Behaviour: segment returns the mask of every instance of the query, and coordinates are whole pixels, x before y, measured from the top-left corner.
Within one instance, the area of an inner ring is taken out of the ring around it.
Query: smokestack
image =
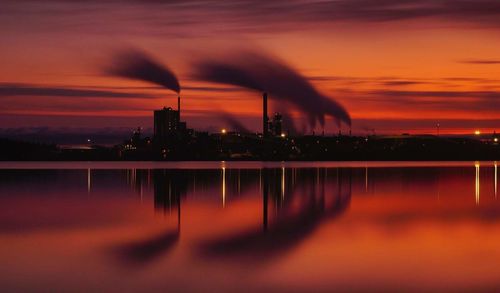
[[[267,101],[268,97],[266,92],[264,92],[263,95],[263,136],[264,138],[268,136],[268,131],[269,127],[267,111]]]
[[[178,96],[178,102],[177,100],[178,104],[178,110],[177,108],[178,112],[178,122],[182,121],[181,120],[181,113],[180,100],[180,96]]]

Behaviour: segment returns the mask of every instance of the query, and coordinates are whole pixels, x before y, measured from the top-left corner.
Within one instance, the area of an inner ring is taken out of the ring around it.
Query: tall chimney
[[[267,99],[268,97],[266,92],[264,92],[263,95],[263,136],[264,138],[268,136],[268,131],[269,127],[267,111]]]
[[[178,104],[178,110],[177,108],[178,112],[178,122],[182,121],[180,120],[181,116],[180,118],[181,113],[180,100],[180,96],[178,96],[178,102],[177,100]]]

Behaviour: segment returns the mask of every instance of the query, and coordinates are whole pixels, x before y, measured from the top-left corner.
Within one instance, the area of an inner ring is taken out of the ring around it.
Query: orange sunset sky
[[[118,49],[133,48],[143,50],[170,68],[177,74],[182,87],[183,115],[189,126],[199,129],[219,129],[225,125],[218,115],[222,112],[231,113],[249,128],[257,131],[260,127],[261,93],[235,87],[197,80],[194,63],[241,50],[261,50],[280,58],[307,78],[320,92],[342,104],[351,115],[354,133],[415,133],[436,133],[436,123],[441,124],[441,133],[472,133],[476,128],[485,132],[497,130],[500,120],[500,2],[491,0],[401,0],[341,0],[307,1],[303,0],[235,1],[212,0],[158,1],[85,1],[53,0],[47,1],[3,0],[0,15],[0,128],[30,129],[35,127],[64,128],[145,127],[152,128],[152,110],[165,106],[176,106],[175,93],[151,84],[104,75],[102,69]],[[290,109],[297,128],[309,131],[299,109]],[[325,132],[335,133],[339,130],[333,120],[327,120]]]

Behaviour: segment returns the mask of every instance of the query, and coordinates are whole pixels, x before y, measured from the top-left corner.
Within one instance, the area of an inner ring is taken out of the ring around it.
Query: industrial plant
[[[268,93],[264,92],[262,96],[262,132],[230,131],[224,128],[214,133],[199,131],[189,128],[186,122],[181,120],[181,97],[177,97],[177,110],[167,106],[153,112],[154,125],[152,138],[142,136],[140,127],[134,132],[132,137],[117,147],[117,159],[126,160],[409,160],[429,160],[433,159],[450,160],[459,157],[466,157],[475,160],[497,158],[500,154],[500,147],[496,133],[474,137],[449,137],[430,135],[411,135],[407,134],[387,136],[368,135],[364,136],[352,136],[350,132],[345,136],[339,131],[338,135],[312,134],[291,134],[283,125],[283,116],[279,113],[275,113],[270,118],[268,111]]]
[[[192,128],[182,119],[181,106],[181,85],[175,73],[166,66],[140,50],[125,50],[115,55],[114,61],[102,70],[107,75],[152,84],[175,93],[177,97],[177,109],[167,105],[153,112],[153,131],[146,136],[140,126],[123,143],[111,147],[99,145],[92,139],[86,139],[87,144],[73,148],[5,140],[0,143],[6,151],[0,154],[0,160],[279,160],[458,160],[498,160],[500,156],[499,138],[495,132],[490,134],[477,131],[471,136],[449,136],[439,135],[439,123],[436,135],[399,135],[381,136],[374,133],[361,136],[351,136],[351,118],[349,112],[333,98],[320,93],[307,78],[280,60],[262,52],[242,53],[221,60],[213,59],[202,60],[196,64],[194,76],[201,81],[238,87],[256,94],[254,98],[262,99],[262,130],[258,132],[248,130],[228,113],[223,117],[233,126],[231,130],[224,128],[214,132],[199,131]],[[306,128],[315,129],[318,124],[324,129],[327,118],[332,118],[339,130],[337,135],[325,135],[324,131],[320,134],[295,131],[290,114],[285,110],[280,113],[269,113],[268,102],[271,98],[273,102],[282,104],[282,109],[290,109],[301,113]],[[344,136],[340,129],[343,124],[350,130]]]
[[[283,116],[276,112],[270,120],[268,113],[268,94],[263,92],[262,99],[263,103],[262,116],[262,133],[257,133],[230,131],[224,128],[218,133],[209,133],[188,128],[187,123],[181,120],[181,96],[177,97],[177,110],[167,106],[153,112],[153,137],[142,137],[141,128],[137,128],[130,139],[125,141],[119,148],[119,156],[125,158],[145,158],[169,160],[174,159],[226,159],[236,158],[245,159],[252,159],[264,157],[275,158],[285,158],[290,156],[293,152],[299,149],[293,145],[295,140],[289,139],[289,135],[283,128]]]

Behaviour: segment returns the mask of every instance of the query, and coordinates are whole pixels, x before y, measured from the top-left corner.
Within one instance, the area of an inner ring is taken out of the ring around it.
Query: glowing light
[[[87,190],[89,194],[91,190],[91,169],[87,169]]]
[[[498,138],[494,138],[494,142],[498,142]]]
[[[223,207],[225,207],[226,195],[226,168],[224,167],[222,167],[222,203]]]
[[[221,131],[222,134],[226,134],[227,132],[227,131],[224,127]]]
[[[281,137],[284,138],[286,137],[285,133],[281,133]]]
[[[90,144],[91,140],[92,139],[87,139],[87,143],[88,141]]]
[[[281,196],[283,200],[285,196],[285,169],[283,166],[281,169],[282,173],[281,180]]]
[[[368,168],[369,167],[365,166],[365,192],[369,191],[368,190]]]
[[[480,197],[480,166],[479,162],[476,162],[475,165],[475,199],[476,205],[479,205]]]
[[[479,130],[475,130],[474,133],[476,135],[481,135],[481,131]]]
[[[495,160],[494,165],[494,188],[495,198],[497,198],[497,163]]]

